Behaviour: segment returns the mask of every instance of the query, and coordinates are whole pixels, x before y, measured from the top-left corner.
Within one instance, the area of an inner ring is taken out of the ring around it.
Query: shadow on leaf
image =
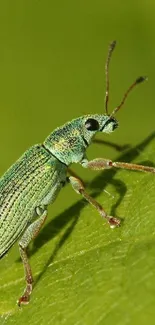
[[[35,286],[45,272],[48,266],[54,259],[56,255],[59,250],[63,245],[73,231],[76,224],[80,215],[80,212],[83,208],[83,206],[88,204],[83,198],[57,216],[46,225],[44,227],[40,234],[35,238],[33,247],[30,252],[29,256],[33,254],[41,247],[50,240],[59,234],[65,226],[66,227],[68,223],[69,225],[62,237],[57,244],[52,254],[48,260],[42,271],[37,278],[35,282]],[[104,190],[107,184],[112,184],[115,188],[119,196],[118,200],[115,202],[111,208],[111,216],[117,216],[116,211],[123,199],[127,190],[127,186],[120,180],[113,179],[119,169],[110,169],[99,173],[99,175],[92,180],[88,187],[95,190],[91,195],[93,198],[97,197],[100,192]],[[155,137],[155,131],[148,136],[148,137],[135,147],[131,148],[120,154],[116,157],[116,161],[132,162],[134,159],[138,158],[139,155]],[[153,162],[147,161],[142,164],[147,165],[154,166]]]

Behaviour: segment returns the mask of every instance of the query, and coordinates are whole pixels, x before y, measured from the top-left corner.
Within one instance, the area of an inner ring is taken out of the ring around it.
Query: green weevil
[[[100,170],[114,167],[119,168],[155,173],[155,168],[151,167],[121,162],[112,162],[111,160],[100,158],[88,161],[86,155],[86,150],[97,132],[109,133],[113,131],[118,127],[118,123],[114,116],[122,106],[129,92],[138,84],[145,80],[145,77],[138,78],[129,88],[125,94],[119,106],[117,106],[109,116],[108,111],[109,85],[109,64],[111,56],[117,42],[114,41],[110,44],[105,68],[106,78],[105,114],[98,114],[86,115],[75,119],[58,128],[51,133],[42,144],[38,144],[33,146],[24,153],[9,169],[0,179],[0,257],[3,257],[15,242],[19,239],[19,247],[21,258],[23,263],[26,281],[26,287],[23,294],[18,301],[18,305],[25,304],[29,302],[32,289],[33,277],[26,250],[31,240],[37,235],[45,221],[47,216],[47,208],[49,204],[54,202],[60,190],[66,182],[70,182],[73,188],[77,193],[82,195],[90,204],[95,207],[101,216],[107,220],[111,227],[120,226],[120,220],[107,214],[100,204],[93,199],[85,190],[84,186],[80,179],[73,174],[67,175],[68,167],[73,163],[79,163],[85,168],[89,168],[93,170]]]

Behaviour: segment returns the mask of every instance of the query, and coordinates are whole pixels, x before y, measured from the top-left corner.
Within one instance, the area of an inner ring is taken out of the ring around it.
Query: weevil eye
[[[99,124],[97,120],[90,118],[85,122],[85,126],[87,130],[91,131],[95,131],[99,129]]]

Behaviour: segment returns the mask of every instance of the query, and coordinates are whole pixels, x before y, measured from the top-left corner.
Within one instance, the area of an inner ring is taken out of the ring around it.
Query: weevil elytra
[[[111,227],[119,226],[120,222],[117,218],[108,215],[98,202],[88,195],[81,181],[73,175],[67,176],[67,172],[68,168],[71,163],[79,163],[85,168],[89,168],[93,170],[100,170],[114,167],[119,168],[155,173],[155,168],[151,167],[121,162],[112,162],[111,160],[100,158],[88,161],[85,153],[93,138],[97,132],[109,133],[113,131],[118,127],[118,123],[114,116],[124,103],[126,98],[131,90],[138,84],[144,81],[145,77],[138,78],[129,88],[125,94],[119,106],[116,107],[110,115],[108,111],[109,85],[109,64],[111,56],[117,42],[113,41],[109,47],[108,55],[105,67],[106,79],[105,114],[100,114],[86,115],[75,119],[58,128],[52,132],[42,144],[34,145],[23,154],[0,179],[0,257],[3,257],[15,242],[19,239],[19,249],[24,268],[26,281],[26,287],[23,294],[18,301],[18,305],[28,304],[32,290],[33,277],[27,254],[26,249],[31,240],[37,235],[45,221],[47,216],[47,208],[49,204],[54,202],[60,190],[65,183],[69,181],[76,192],[81,195],[91,204],[95,207],[101,216],[107,220]]]

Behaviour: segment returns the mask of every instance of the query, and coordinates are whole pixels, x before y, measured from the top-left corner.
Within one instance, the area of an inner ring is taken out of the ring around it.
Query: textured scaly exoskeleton
[[[71,175],[67,177],[68,166],[73,163],[79,163],[85,168],[89,168],[93,170],[100,170],[114,167],[155,173],[155,168],[151,167],[120,162],[112,162],[111,160],[100,158],[88,161],[86,155],[86,150],[97,132],[109,133],[114,131],[118,127],[118,123],[114,116],[122,106],[128,94],[135,85],[145,80],[145,77],[138,78],[129,88],[125,94],[119,106],[116,107],[111,114],[108,114],[109,76],[108,69],[111,55],[115,47],[115,41],[110,44],[105,68],[106,74],[105,114],[99,114],[87,115],[77,118],[54,130],[48,137],[43,144],[35,145],[26,151],[23,155],[0,179],[0,257],[4,256],[13,244],[19,239],[19,248],[21,257],[23,262],[26,280],[26,287],[23,294],[18,301],[18,305],[29,303],[33,280],[31,268],[27,256],[26,249],[29,243],[39,232],[47,216],[47,206],[55,200],[60,190],[68,180],[76,192],[81,195],[91,204],[96,208],[101,216],[107,220],[111,227],[119,226],[120,220],[107,214],[100,204],[96,201],[86,192],[83,183],[75,176]]]

